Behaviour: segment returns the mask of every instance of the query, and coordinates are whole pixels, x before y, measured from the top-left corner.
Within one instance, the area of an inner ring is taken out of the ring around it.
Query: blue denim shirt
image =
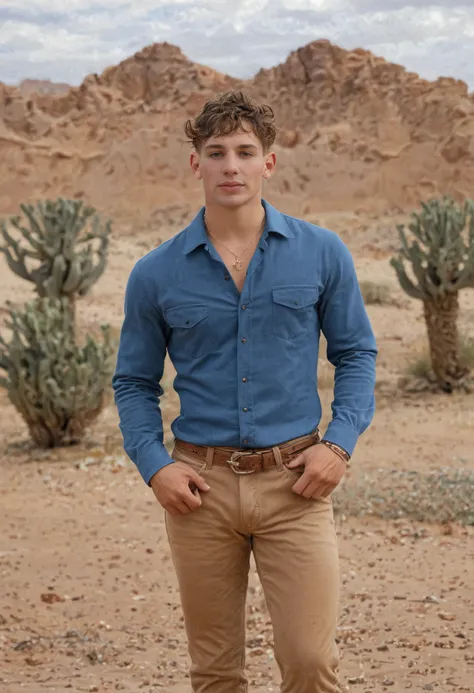
[[[175,437],[195,444],[238,447],[248,449],[272,446],[315,430],[321,419],[321,406],[317,388],[317,372],[320,330],[327,339],[327,358],[336,367],[332,419],[324,437],[352,453],[360,434],[370,425],[374,412],[376,343],[364,305],[350,252],[335,233],[281,213],[262,199],[266,214],[266,225],[248,270],[241,294],[213,245],[209,242],[203,222],[203,207],[188,227],[140,259],[131,271],[125,294],[125,312],[113,385],[126,452],[136,465],[146,484],[161,467],[173,462],[163,443],[163,425],[159,402],[166,350],[178,373],[174,385],[180,399],[181,413],[170,425]]]

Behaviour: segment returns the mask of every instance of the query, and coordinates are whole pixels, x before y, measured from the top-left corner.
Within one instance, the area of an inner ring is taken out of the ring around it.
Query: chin
[[[258,191],[253,194],[245,187],[236,192],[228,194],[230,193],[220,190],[215,191],[217,194],[212,195],[213,202],[221,206],[229,208],[233,208],[245,205],[254,198]]]

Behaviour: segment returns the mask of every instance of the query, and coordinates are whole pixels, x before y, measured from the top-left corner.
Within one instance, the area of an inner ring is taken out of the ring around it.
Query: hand
[[[343,476],[346,470],[346,463],[334,452],[323,444],[316,444],[303,451],[304,452],[286,465],[289,469],[304,466],[304,471],[302,475],[296,482],[292,488],[292,491],[307,498],[312,498],[316,499],[320,497],[325,498],[330,495],[339,483]]]
[[[202,502],[199,491],[207,492],[210,488],[203,478],[194,470],[189,466],[181,462],[175,462],[167,465],[154,474],[149,482],[158,501],[162,506],[170,515],[174,516],[187,514],[201,506]]]

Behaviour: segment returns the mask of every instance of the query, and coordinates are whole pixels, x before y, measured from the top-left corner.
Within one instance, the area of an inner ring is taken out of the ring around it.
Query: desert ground
[[[474,442],[474,395],[402,391],[400,383],[408,365],[425,348],[425,330],[420,303],[403,294],[388,261],[397,244],[396,218],[347,213],[320,215],[312,220],[339,232],[354,255],[360,279],[389,287],[390,301],[367,306],[379,343],[377,410],[372,426],[360,439],[349,472],[334,495],[341,561],[342,598],[338,630],[342,690],[355,692],[474,692],[474,501],[467,485],[465,498],[445,481],[449,474],[472,475]],[[163,512],[122,449],[116,409],[111,400],[79,446],[41,451],[31,445],[22,419],[8,401],[6,390],[0,390],[2,425],[0,435],[0,690],[4,693],[108,691],[190,693],[185,637],[177,587],[164,531]],[[108,267],[89,295],[78,302],[81,331],[94,331],[103,321],[112,324],[118,335],[122,320],[123,295],[128,274],[137,259],[170,234],[167,228],[114,227]],[[272,632],[258,579],[253,568],[249,590],[248,611],[247,669],[252,693],[278,692],[279,675],[272,654]],[[4,322],[8,300],[18,307],[33,296],[31,286],[14,276],[2,261],[0,275],[0,312]],[[172,366],[167,363],[163,409],[169,445],[169,424],[180,407],[172,387]],[[460,328],[468,335],[474,332],[474,291],[461,294]],[[325,427],[330,415],[331,371],[323,362],[320,375]]]

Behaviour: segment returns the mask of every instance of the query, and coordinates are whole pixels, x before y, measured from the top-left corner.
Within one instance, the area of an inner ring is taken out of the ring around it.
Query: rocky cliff
[[[28,85],[17,88],[0,84],[0,214],[16,212],[19,202],[60,195],[84,199],[108,214],[147,221],[166,209],[191,208],[201,203],[201,191],[188,168],[189,147],[182,132],[183,123],[216,93],[240,87],[274,107],[279,131],[276,149],[279,159],[279,170],[265,190],[265,195],[286,210],[301,215],[318,211],[345,210],[388,211],[410,209],[422,199],[448,192],[460,197],[474,195],[474,99],[463,82],[444,78],[429,82],[364,50],[346,51],[326,41],[316,41],[290,54],[285,63],[271,69],[260,70],[252,80],[241,81],[189,61],[175,45],[153,44],[103,73],[88,75],[79,87],[57,89]]]

